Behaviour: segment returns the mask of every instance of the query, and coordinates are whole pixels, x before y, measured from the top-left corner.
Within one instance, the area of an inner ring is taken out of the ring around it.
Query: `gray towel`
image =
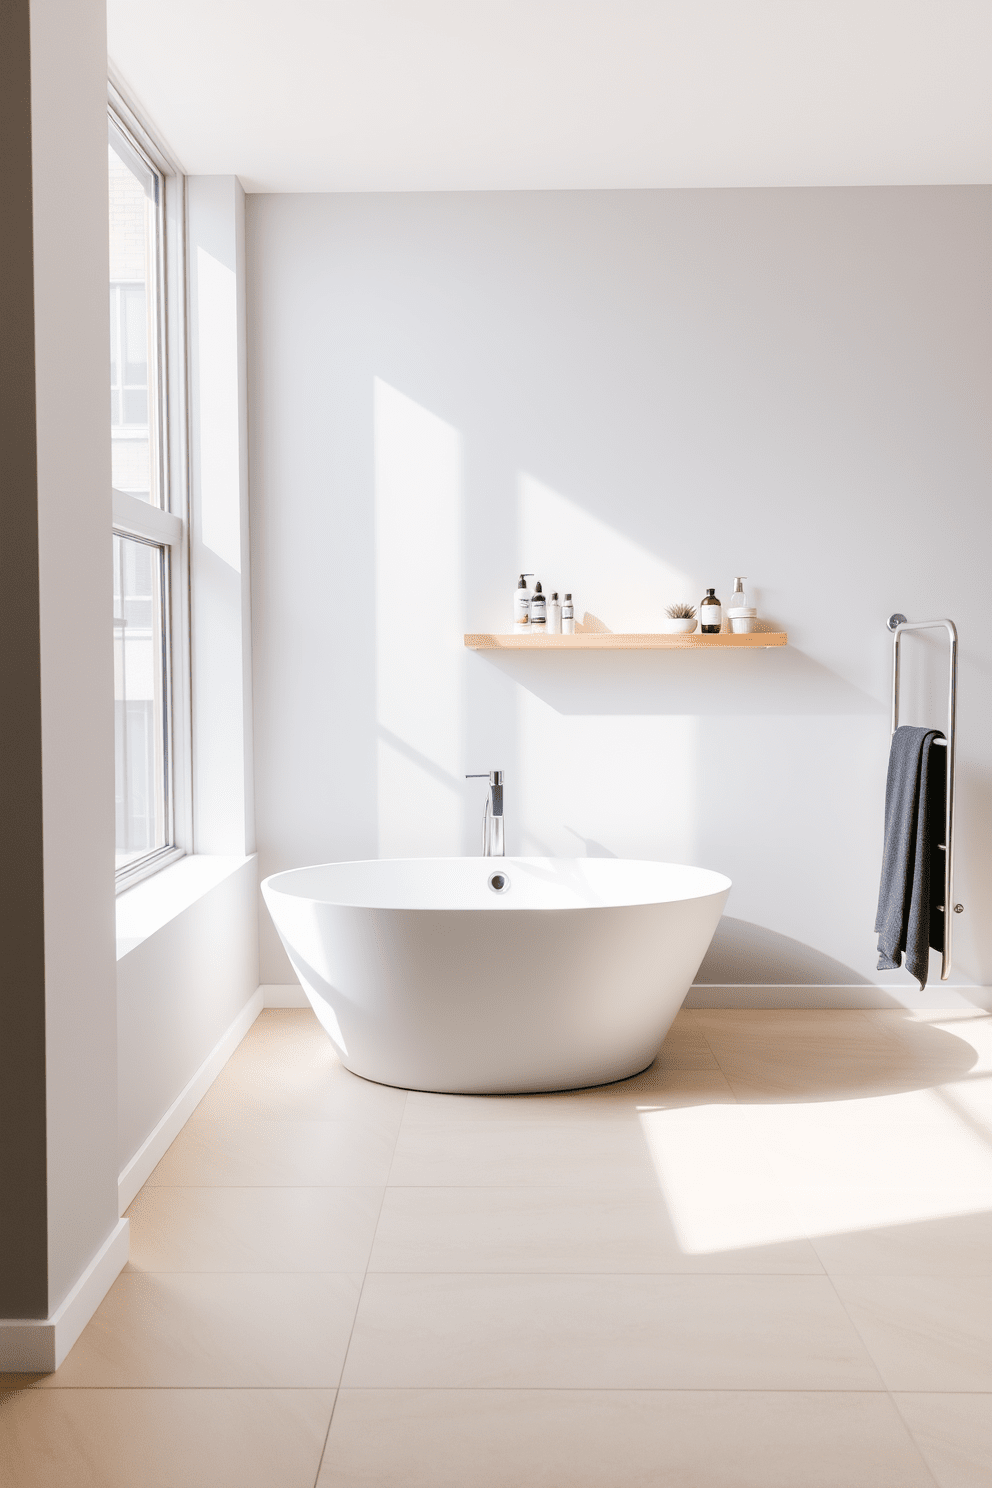
[[[945,736],[938,730],[904,726],[897,729],[892,739],[886,784],[884,849],[875,929],[878,934],[879,970],[899,969],[905,951],[907,968],[924,989],[929,970],[929,947],[940,949],[943,943],[943,916],[930,893],[932,876],[943,885],[942,871],[937,871],[938,847],[942,836],[946,757],[943,747],[934,747],[934,741]]]

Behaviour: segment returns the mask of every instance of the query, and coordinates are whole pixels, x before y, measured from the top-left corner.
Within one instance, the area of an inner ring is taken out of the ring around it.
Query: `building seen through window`
[[[153,174],[142,170],[140,162],[123,158],[124,144],[115,145],[112,131],[109,148],[111,391],[112,485],[116,488],[160,505],[157,463],[158,445],[155,412],[156,293],[157,183]]]
[[[166,743],[164,724],[166,715],[165,634],[165,552],[161,546],[114,534],[115,779],[116,783],[116,856],[119,869],[167,845],[166,795],[163,787],[166,777]]]
[[[162,460],[164,417],[161,353],[161,180],[111,119],[109,135],[110,329],[110,424],[113,490],[155,507],[167,505]],[[114,617],[116,854],[117,874],[129,873],[144,860],[168,848],[172,841],[170,774],[169,599],[170,554],[167,546],[124,530],[114,530]]]

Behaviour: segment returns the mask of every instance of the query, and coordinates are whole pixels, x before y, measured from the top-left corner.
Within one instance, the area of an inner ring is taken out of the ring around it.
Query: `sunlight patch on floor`
[[[686,1253],[714,1253],[808,1236],[831,1235],[987,1211],[992,1205],[992,1145],[972,1119],[965,1119],[954,1104],[954,1087],[832,1102],[719,1105],[677,1109],[640,1109],[640,1123],[676,1233]]]

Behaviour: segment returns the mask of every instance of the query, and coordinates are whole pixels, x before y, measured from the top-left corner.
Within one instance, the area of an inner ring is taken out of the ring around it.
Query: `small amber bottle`
[[[713,588],[709,588],[700,604],[699,610],[701,634],[719,634],[722,626],[722,606]]]

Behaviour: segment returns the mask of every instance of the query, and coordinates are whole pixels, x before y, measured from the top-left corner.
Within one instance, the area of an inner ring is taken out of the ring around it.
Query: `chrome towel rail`
[[[900,670],[900,641],[904,632],[945,628],[949,638],[949,673],[947,738],[934,742],[946,745],[945,826],[943,849],[944,859],[943,929],[941,980],[948,980],[952,962],[952,905],[954,913],[962,913],[963,905],[953,903],[953,844],[956,735],[957,648],[958,640],[956,627],[949,618],[911,623],[901,612],[889,616],[887,624],[893,635],[893,670],[891,731],[893,736],[899,724]]]

